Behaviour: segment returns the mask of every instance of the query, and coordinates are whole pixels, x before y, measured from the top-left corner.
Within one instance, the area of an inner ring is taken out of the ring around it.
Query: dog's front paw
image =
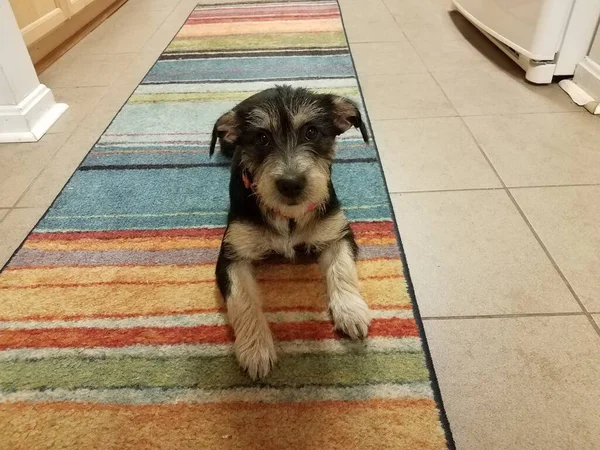
[[[235,343],[235,354],[240,365],[248,374],[254,380],[266,377],[275,363],[277,358],[274,342],[271,334],[268,330],[258,335],[254,335],[248,339],[237,337]]]
[[[336,329],[344,333],[353,339],[361,339],[367,337],[370,321],[370,314],[368,306],[360,296],[355,294],[346,294],[330,300],[329,309],[331,313]]]

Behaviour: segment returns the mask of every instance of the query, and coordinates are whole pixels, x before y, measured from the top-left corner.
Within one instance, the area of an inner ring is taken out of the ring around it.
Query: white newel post
[[[39,140],[67,108],[66,104],[56,103],[52,93],[46,86],[40,83],[29,55],[8,0],[0,0],[0,142],[31,142]]]

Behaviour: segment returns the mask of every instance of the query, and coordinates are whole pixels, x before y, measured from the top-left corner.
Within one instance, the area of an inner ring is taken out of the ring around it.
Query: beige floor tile
[[[21,209],[12,209],[0,223],[0,269],[6,264],[12,255],[45,212],[45,208],[25,208]]]
[[[137,10],[141,9],[150,10],[171,10],[180,3],[181,0],[128,0],[126,4],[122,8],[129,8]],[[198,4],[202,2],[197,0],[196,0]],[[212,4],[217,2],[211,1]]]
[[[396,42],[358,43],[351,44],[351,49],[357,70],[359,76],[364,74],[369,75],[397,74],[422,73],[428,71],[411,45],[404,39]]]
[[[342,11],[342,15],[346,31],[350,43],[361,42],[385,42],[403,40],[405,37],[400,28],[381,0],[370,0],[368,4],[361,0],[340,0],[340,6]]]
[[[598,375],[600,371],[600,339],[585,316],[539,317],[500,319],[445,320],[425,321],[425,328],[443,398],[457,447],[464,450],[533,449],[580,450],[600,449],[600,390],[598,386]]]
[[[451,0],[383,0],[389,11],[395,16],[398,23],[402,26],[410,24],[417,24],[422,25],[436,22],[447,15],[452,11]]]
[[[170,14],[170,10],[149,10],[137,8],[129,8],[125,10],[121,8],[101,25],[79,42],[71,51],[78,54],[102,54],[135,53],[139,52],[146,42]]]
[[[466,117],[465,121],[499,173],[507,186],[526,186],[568,184],[600,183],[600,147],[597,142],[600,126],[600,119],[584,112],[559,114],[539,114],[475,117]]]
[[[72,88],[53,88],[52,90],[56,101],[66,103],[69,107],[56,123],[50,128],[49,133],[68,133],[73,132],[85,117],[92,111],[99,100],[109,87],[74,87]]]
[[[187,18],[198,4],[197,0],[183,0],[174,9],[160,26],[146,42],[140,51],[140,53],[146,53],[153,52],[158,57],[173,39],[185,22]]]
[[[63,133],[56,134],[47,134],[39,141],[35,143],[11,144],[0,144],[0,207],[12,207],[34,179],[58,150],[61,145],[67,138],[67,134]]]
[[[600,186],[589,186],[587,187],[574,187],[515,189],[511,191],[559,267],[587,309],[594,312],[600,312]]]
[[[157,49],[142,53],[141,53],[136,56],[131,63],[125,70],[119,80],[113,85],[113,89],[123,89],[130,90],[130,93],[134,91],[157,60],[158,56],[163,52]]]
[[[501,184],[480,151],[468,130],[460,118],[435,118],[431,119],[416,119],[375,121],[372,124],[390,192],[486,188],[501,188]]]
[[[83,54],[79,52],[68,52],[40,75],[40,81],[44,84],[52,89],[64,87],[107,86],[113,83],[119,76],[124,69],[128,66],[135,55],[134,53],[128,53],[111,55],[95,54]]]
[[[16,206],[22,207],[41,207],[48,208],[67,182],[70,177],[95,143],[110,121],[109,117],[104,124],[98,124],[98,119],[84,123],[70,136],[25,193]]]
[[[476,191],[392,195],[397,222],[403,241],[422,316],[444,316],[566,312],[579,312],[580,308],[505,192],[489,191]]]
[[[571,101],[569,96],[556,84],[546,85],[533,85],[525,81],[524,74],[517,65],[506,59],[496,61],[474,67],[466,66],[462,70],[432,71],[432,74],[459,113],[464,116],[471,115],[557,112],[565,111],[580,111],[580,108]]]
[[[400,25],[403,32],[408,39],[413,43],[425,41],[432,41],[440,43],[447,41],[458,40],[463,40],[473,35],[479,33],[478,29],[460,14],[456,12],[443,11],[440,13],[432,15],[421,14],[412,16],[405,13],[401,13],[394,14],[394,18]]]
[[[482,34],[473,29],[473,32],[468,33],[465,38],[449,40],[443,39],[434,40],[428,39],[418,39],[410,41],[428,69],[433,72],[438,71],[464,71],[465,68],[486,67],[492,62],[499,64],[515,64],[506,55],[487,38]]]
[[[388,75],[361,75],[360,80],[371,120],[382,120],[409,118],[454,116],[458,114],[429,73],[422,74]]]
[[[95,118],[90,118],[85,123],[86,126],[93,127],[95,131],[103,132],[108,126],[112,120],[117,114],[121,108],[127,101],[139,84],[131,74],[126,78],[113,85],[111,90],[102,97],[96,106],[95,111]],[[140,82],[143,76],[143,74],[140,78]]]
[[[0,223],[6,215],[7,215],[10,210],[11,209],[5,208],[0,208]]]

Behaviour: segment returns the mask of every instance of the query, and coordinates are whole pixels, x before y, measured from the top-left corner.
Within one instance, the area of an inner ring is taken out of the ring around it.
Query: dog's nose
[[[283,195],[289,198],[295,198],[299,196],[302,192],[306,184],[306,179],[302,176],[290,178],[292,177],[281,178],[276,181],[276,186],[279,192]]]

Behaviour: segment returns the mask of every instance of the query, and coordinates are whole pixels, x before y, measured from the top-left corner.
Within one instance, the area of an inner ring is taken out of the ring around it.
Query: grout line
[[[475,114],[471,115],[465,114],[460,114],[457,110],[457,113],[453,115],[425,116],[404,117],[394,118],[385,118],[373,119],[372,122],[376,122],[408,120],[420,120],[461,117],[467,119],[471,118],[492,117],[514,117],[524,115],[536,115],[559,114],[572,114],[570,113],[580,114],[579,112],[567,111],[540,112],[518,113],[504,113],[482,114]],[[443,90],[433,75],[429,72],[428,72],[435,81],[439,88]],[[413,72],[415,73],[406,73],[413,75],[423,74],[427,72]],[[378,74],[365,74],[362,76],[378,76]],[[445,96],[455,109],[454,104],[448,99],[447,94]],[[405,74],[396,74],[400,77]]]
[[[405,39],[408,44],[413,50],[421,63],[426,70],[427,73],[431,74],[430,69],[422,58],[420,54],[415,47],[409,37],[405,32],[402,26],[398,21],[396,17],[392,12],[384,0],[382,0],[382,3],[397,26],[401,32],[402,35]],[[398,40],[394,42],[399,42]]]
[[[510,116],[535,115],[562,114],[578,114],[587,113],[587,111],[581,111],[566,110],[562,111],[544,111],[522,112],[513,113],[503,112],[499,113],[477,114],[461,114],[461,117],[469,118],[474,117],[483,117],[506,116]]]
[[[10,208],[6,208],[2,207],[1,209],[0,207],[0,211],[6,211],[6,214],[1,215],[0,218],[0,225],[4,220],[10,213],[12,209]]]
[[[511,190],[514,189],[522,189],[543,188],[550,188],[573,187],[587,187],[600,186],[600,183],[583,183],[579,184],[575,183],[573,184],[559,184],[543,185],[521,186],[507,186],[507,189]]]
[[[111,86],[111,83],[107,84],[103,84],[81,85],[61,85],[63,86],[52,85],[51,90],[70,89],[76,89],[97,88],[107,88]]]
[[[503,314],[474,315],[462,315],[440,316],[422,316],[422,319],[432,321],[441,320],[474,319],[499,319],[518,318],[541,317],[552,317],[575,316],[584,316],[585,312],[566,312],[562,313],[525,313]]]
[[[591,183],[587,184],[576,184],[554,185],[534,185],[530,186],[490,187],[471,188],[439,189],[429,189],[405,191],[390,191],[390,194],[398,194],[402,195],[411,194],[437,193],[454,192],[488,191],[508,190],[517,189],[526,189],[549,188],[587,187],[593,187],[600,186],[600,183]]]
[[[349,46],[350,50],[352,45],[361,44],[377,44],[396,43],[401,43],[405,41],[399,40],[379,40],[371,41],[373,40],[369,40],[367,41],[348,41]],[[400,31],[403,33],[402,29]]]
[[[587,318],[600,339],[600,326],[596,322],[581,300],[552,255],[540,237],[522,209],[514,197],[497,170],[463,118],[462,116],[461,118],[469,133],[474,140],[481,153],[501,183],[506,193],[528,227],[530,231],[550,261],[556,271]]]
[[[567,287],[590,322],[600,338],[600,326],[595,321],[591,314],[587,309],[562,271],[542,240],[537,233],[529,220],[509,189],[505,189],[508,195],[526,223],[532,233],[560,276]]]
[[[140,47],[137,53],[138,57],[143,51],[150,51],[148,50],[144,50],[149,41],[153,38],[164,25],[165,23],[173,14],[183,3],[189,3],[184,0],[179,0],[172,8],[160,23],[148,37],[143,43]],[[184,23],[197,6],[198,6],[199,0],[193,5],[189,1],[191,8],[187,16],[183,19]],[[163,47],[159,56],[163,53],[166,48],[167,47]],[[175,32],[178,33],[178,31]]]
[[[12,209],[14,209],[17,205],[24,197],[34,184],[41,176],[49,166],[66,143],[72,136],[75,132],[76,128],[80,125],[89,112],[84,115],[84,117],[77,125],[77,126],[74,130],[70,132],[59,133],[47,133],[43,136],[49,135],[66,134],[65,139],[59,144],[46,163],[37,173],[31,180],[22,192],[18,198],[14,201]]]
[[[386,7],[392,16],[395,22],[402,31],[403,34],[406,38],[409,44],[418,57],[421,62],[426,69],[428,74],[441,91],[444,97],[448,103],[451,107],[456,113],[455,115],[445,116],[438,116],[441,117],[459,117],[461,116],[455,104],[453,103],[437,80],[433,73],[422,58],[418,50],[413,43],[404,32],[401,25],[398,22],[396,18],[391,12],[385,3],[383,2]]]
[[[390,194],[398,194],[402,195],[411,194],[436,193],[455,192],[459,192],[482,191],[492,191],[503,190],[502,186],[493,188],[491,187],[489,188],[469,188],[447,189],[440,189],[424,190],[402,191],[390,191]]]
[[[388,121],[409,120],[434,119],[438,119],[451,118],[462,117],[458,113],[451,115],[427,116],[402,117],[396,118],[383,118],[373,119],[372,122],[384,122]],[[363,77],[377,76],[379,75],[363,74]],[[413,73],[412,75],[424,74],[426,72],[421,72],[419,73]],[[398,74],[398,76],[402,76],[402,74]]]

